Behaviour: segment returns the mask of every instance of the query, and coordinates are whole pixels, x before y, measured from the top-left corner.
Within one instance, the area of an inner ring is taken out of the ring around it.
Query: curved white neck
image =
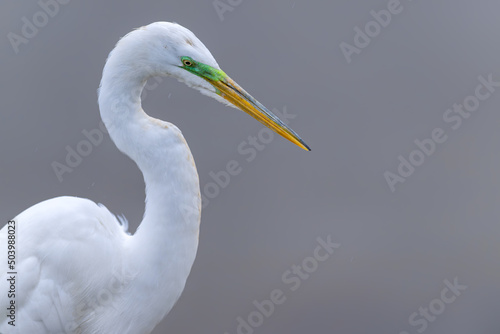
[[[142,110],[140,96],[149,74],[133,73],[125,60],[114,57],[112,53],[104,69],[99,96],[99,105],[102,118],[112,139],[120,150],[134,160],[143,174],[146,187],[146,204],[144,217],[136,233],[130,238],[129,255],[130,266],[138,273],[135,284],[144,286],[144,295],[135,301],[139,306],[142,302],[146,307],[137,306],[136,310],[160,310],[153,314],[149,313],[137,315],[149,319],[153,326],[168,312],[180,295],[195,258],[198,242],[201,205],[198,174],[190,150],[179,129],[172,124],[151,118]],[[150,306],[157,303],[157,307]]]

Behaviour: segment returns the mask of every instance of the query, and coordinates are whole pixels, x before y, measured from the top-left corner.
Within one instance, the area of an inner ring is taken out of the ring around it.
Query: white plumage
[[[125,36],[111,53],[104,69],[99,95],[99,105],[102,118],[112,139],[120,150],[134,160],[143,174],[146,187],[146,206],[143,220],[134,236],[126,232],[126,221],[118,219],[103,206],[86,199],[71,197],[59,197],[36,204],[13,219],[16,225],[16,327],[10,326],[4,312],[0,312],[0,334],[18,333],[149,334],[179,299],[197,252],[201,205],[198,176],[192,155],[179,129],[172,124],[151,118],[142,110],[140,96],[148,78],[159,75],[172,76],[207,95],[227,104],[243,110],[302,147],[308,148],[299,137],[222,72],[209,51],[193,33],[178,24],[159,22],[138,29]],[[6,293],[9,288],[7,260],[7,226],[0,233],[0,309],[5,310],[11,302]]]

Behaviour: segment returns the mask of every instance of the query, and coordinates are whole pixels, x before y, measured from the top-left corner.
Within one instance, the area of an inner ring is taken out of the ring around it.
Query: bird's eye
[[[183,59],[182,60],[182,61],[184,65],[184,66],[191,67],[193,65],[193,61],[191,59],[185,58]]]

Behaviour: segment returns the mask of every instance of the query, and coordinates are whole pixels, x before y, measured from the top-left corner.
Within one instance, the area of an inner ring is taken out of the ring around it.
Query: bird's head
[[[162,22],[156,22],[135,30],[121,40],[117,46],[117,50],[123,46],[128,50],[133,50],[136,69],[151,76],[171,76],[206,95],[211,97],[225,104],[241,110],[247,113],[263,124],[300,147],[309,151],[310,149],[298,135],[265,107],[244,90],[223,71],[222,71],[214,58],[205,46],[191,31],[176,23]]]

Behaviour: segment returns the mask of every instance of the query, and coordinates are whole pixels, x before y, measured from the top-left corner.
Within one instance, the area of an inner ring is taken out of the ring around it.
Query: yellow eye
[[[182,61],[184,65],[185,66],[189,67],[193,65],[193,61],[192,61],[189,59],[183,59]]]

